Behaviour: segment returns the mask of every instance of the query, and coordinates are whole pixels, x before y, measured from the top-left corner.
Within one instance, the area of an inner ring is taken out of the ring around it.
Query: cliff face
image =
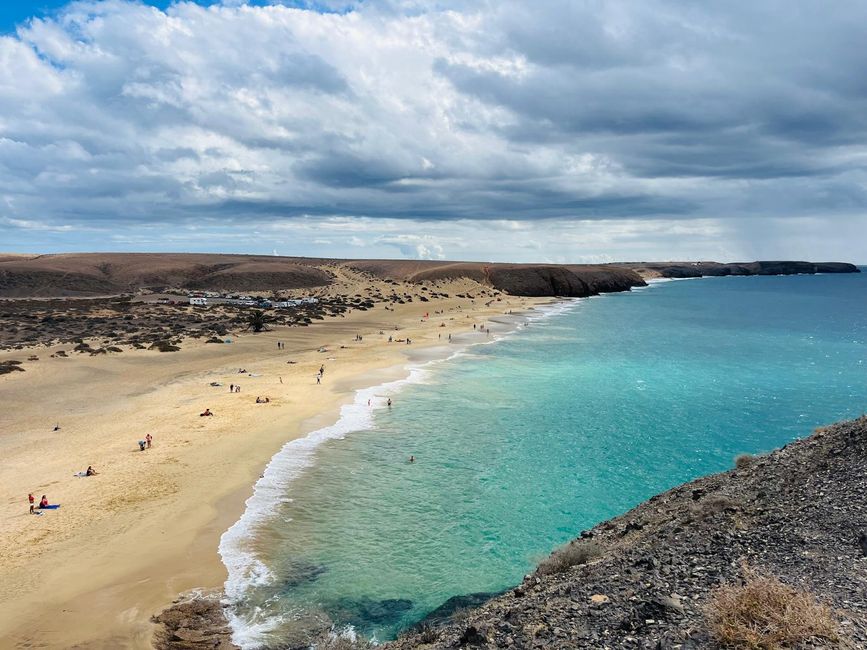
[[[633,269],[644,277],[685,278],[711,276],[748,275],[783,275],[829,273],[857,273],[861,271],[853,264],[833,262],[818,263],[798,261],[760,261],[744,263],[723,263],[708,261],[696,262],[625,263],[616,265]]]
[[[833,426],[769,454],[740,461],[738,469],[696,480],[650,499],[625,515],[600,524],[551,557],[520,585],[479,607],[407,635],[387,646],[393,650],[424,648],[719,648],[709,629],[706,607],[715,589],[723,583],[739,584],[752,569],[804,590],[833,608],[839,639],[806,639],[799,648],[867,648],[867,488],[867,417]]]
[[[576,265],[566,266],[542,265],[498,265],[490,268],[488,275],[491,284],[496,288],[512,295],[529,296],[549,296],[586,297],[605,292],[614,292],[627,291],[636,286],[646,286],[644,280],[632,270],[613,267],[600,267]]]

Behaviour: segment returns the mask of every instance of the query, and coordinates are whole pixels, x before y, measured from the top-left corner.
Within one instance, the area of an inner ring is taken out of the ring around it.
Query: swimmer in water
[[[416,462],[415,461],[414,457],[412,454],[409,458],[409,462],[412,463]]]

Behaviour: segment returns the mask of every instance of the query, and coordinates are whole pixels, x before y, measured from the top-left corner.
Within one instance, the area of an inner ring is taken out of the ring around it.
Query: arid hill
[[[101,296],[169,288],[238,291],[273,291],[327,286],[332,282],[335,270],[343,267],[383,279],[413,282],[431,282],[461,278],[469,278],[513,295],[583,297],[603,292],[622,291],[645,284],[644,277],[694,277],[702,275],[735,275],[837,272],[857,272],[857,268],[849,264],[796,262],[759,262],[736,264],[709,262],[637,263],[602,265],[519,264],[435,261],[388,260],[345,260],[247,255],[164,253],[72,253],[51,255],[0,255],[0,297],[28,297]]]

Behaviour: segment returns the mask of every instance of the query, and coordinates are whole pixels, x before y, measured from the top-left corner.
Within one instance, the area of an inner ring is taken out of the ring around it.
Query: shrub
[[[575,566],[584,564],[601,555],[602,549],[596,541],[580,540],[574,540],[557,549],[547,558],[540,563],[537,569],[537,574],[544,575],[562,573]]]
[[[730,647],[767,650],[797,645],[816,638],[836,641],[838,625],[830,608],[818,602],[809,592],[786,585],[775,577],[762,575],[745,568],[745,580],[743,585],[723,585],[714,592],[704,612],[711,634],[721,643]]]
[[[170,352],[179,351],[181,348],[173,344],[169,341],[158,341],[153,343],[150,347],[150,349],[156,349],[162,352]]]
[[[755,457],[750,454],[741,454],[736,457],[735,462],[735,466],[738,470],[742,470],[747,469],[753,465],[755,461]]]
[[[741,509],[741,504],[730,497],[723,494],[717,494],[705,498],[692,505],[692,513],[700,520],[725,512],[735,512]]]
[[[7,374],[11,373],[15,371],[24,371],[24,369],[20,367],[21,361],[11,360],[9,361],[0,362],[0,374]]]

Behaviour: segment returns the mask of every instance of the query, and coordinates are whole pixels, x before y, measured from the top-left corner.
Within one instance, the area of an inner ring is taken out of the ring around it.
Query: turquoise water
[[[268,577],[247,588],[236,625],[262,625],[258,639],[278,640],[292,620],[322,610],[334,620],[383,641],[456,594],[502,590],[517,583],[549,550],[602,520],[621,513],[654,494],[701,475],[730,468],[737,453],[766,451],[809,433],[818,425],[862,414],[867,404],[867,274],[811,276],[718,278],[660,283],[650,288],[580,301],[572,310],[532,324],[496,344],[472,347],[468,355],[434,366],[420,384],[409,385],[397,396],[394,408],[376,412],[372,428],[322,443],[313,453],[312,462],[286,489],[288,499],[256,536],[255,552],[268,568]]]

